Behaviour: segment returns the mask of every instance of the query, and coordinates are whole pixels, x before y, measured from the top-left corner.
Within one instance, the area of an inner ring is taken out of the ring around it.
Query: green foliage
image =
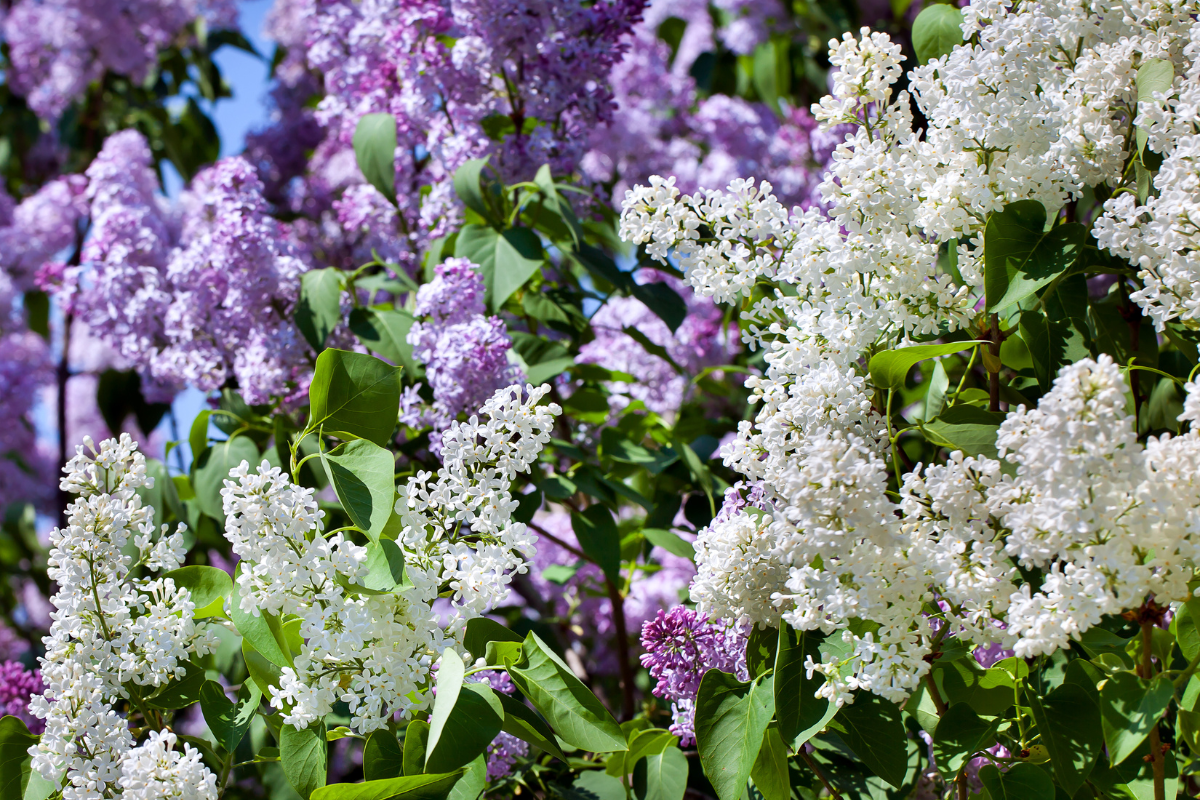
[[[1017,201],[990,216],[985,231],[984,259],[985,263],[985,289],[988,311],[998,311],[1023,300],[1049,284],[1074,265],[1088,235],[1087,228],[1079,223],[1057,223],[1046,230],[1046,209],[1037,200]]]
[[[595,752],[609,752],[627,749],[625,738],[615,720],[599,701],[537,634],[531,632],[525,639],[519,661],[508,663],[508,671],[515,685],[545,719],[560,740],[574,747]]]
[[[313,796],[315,791],[326,785],[328,748],[324,723],[314,723],[303,729],[297,729],[285,723],[280,730],[279,739],[280,760],[287,780],[299,795],[306,800]]]
[[[395,461],[392,452],[366,439],[343,443],[322,457],[331,482],[344,509],[356,526],[374,540],[378,539],[393,512],[395,493]]]
[[[316,789],[311,796],[311,800],[445,800],[460,777],[458,773],[431,775],[414,775],[381,780],[373,780],[357,784],[338,784]]]
[[[379,729],[369,735],[363,749],[363,771],[366,782],[403,776],[403,752],[395,734],[390,729]]]
[[[951,5],[935,4],[925,7],[914,21],[912,31],[912,41],[918,62],[923,64],[950,53],[955,46],[963,43],[961,24],[963,19],[961,10]]]
[[[295,314],[296,325],[310,345],[318,352],[322,350],[329,335],[341,320],[341,309],[340,305],[342,286],[339,271],[332,268],[314,270],[304,273],[301,277],[300,299]]]
[[[309,428],[349,439],[362,438],[382,447],[387,444],[396,428],[400,393],[399,372],[397,368],[371,356],[329,348],[318,356],[310,390],[310,415]]]
[[[696,701],[695,733],[701,764],[720,800],[738,800],[756,762],[766,729],[774,712],[773,679],[768,677],[749,682],[738,681],[733,675],[710,669],[702,679]]]
[[[236,702],[230,701],[221,685],[215,681],[207,680],[200,689],[199,700],[206,724],[220,746],[229,752],[233,753],[249,729],[261,702],[262,693],[253,682],[243,684],[238,692]]]
[[[395,182],[395,152],[397,145],[397,127],[395,118],[389,113],[370,113],[362,116],[359,120],[353,138],[353,145],[358,165],[363,177],[394,205],[396,201]]]
[[[0,721],[0,796],[16,798],[23,797],[30,782],[31,770],[28,749],[37,743],[39,737],[31,734],[23,721],[13,716],[4,716]]]

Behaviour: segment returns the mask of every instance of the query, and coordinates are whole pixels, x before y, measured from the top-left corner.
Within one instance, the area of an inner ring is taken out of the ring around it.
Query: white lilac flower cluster
[[[401,489],[395,508],[404,526],[398,541],[404,551],[407,570],[419,596],[433,598],[444,588],[452,593],[449,601],[454,614],[447,628],[457,634],[469,619],[487,612],[507,599],[512,575],[524,573],[535,551],[536,538],[523,523],[511,519],[518,502],[509,491],[516,474],[527,471],[551,437],[551,431],[561,408],[556,404],[538,405],[550,388],[544,384],[539,387],[516,385],[497,391],[467,423],[453,423],[442,436],[442,465],[436,476],[422,470]]]
[[[336,533],[326,538],[312,490],[294,485],[285,473],[265,462],[254,472],[246,461],[233,471],[222,492],[227,536],[241,560],[237,578],[241,610],[253,614],[269,613],[297,620],[303,644],[291,667],[283,667],[280,686],[271,688],[270,704],[284,712],[284,721],[301,729],[327,715],[339,699],[349,706],[352,728],[363,734],[385,726],[394,714],[408,715],[429,703],[425,691],[430,668],[446,647],[454,646],[466,620],[489,610],[506,598],[511,572],[523,572],[534,547],[524,525],[510,520],[516,505],[508,490],[515,473],[527,470],[548,439],[558,406],[537,406],[549,387],[525,389],[515,386],[498,391],[469,422],[452,424],[443,437],[444,465],[433,484],[426,472],[409,481],[395,507],[405,526],[397,542],[404,554],[411,588],[402,592],[363,591],[369,551]],[[432,604],[444,590],[452,592],[453,620],[442,626]]]
[[[147,784],[141,766],[148,757],[156,761],[155,786],[170,791],[153,795],[216,800],[215,779],[188,745],[182,754],[173,748],[174,740],[155,737],[138,747],[120,706],[185,673],[186,663],[213,650],[218,642],[211,632],[197,628],[190,592],[169,578],[132,578],[131,570],[168,571],[178,567],[184,551],[181,531],[154,530],[154,508],[144,505],[136,490],[153,487],[154,479],[146,474],[146,460],[128,434],[101,442],[98,451],[88,438],[65,467],[60,488],[79,496],[68,508],[67,526],[51,532],[48,577],[59,587],[51,602],[55,608],[40,665],[46,690],[31,699],[30,712],[45,723],[45,732],[30,750],[33,770],[61,787],[63,800],[98,800],[126,790],[126,797],[152,796],[138,793]]]
[[[1120,192],[1094,226],[1101,244],[1141,266],[1145,288],[1137,300],[1157,322],[1191,313],[1190,297],[1200,278],[1191,237],[1200,190],[1194,109],[1200,97],[1200,2],[981,2],[964,8],[964,45],[910,72],[911,93],[892,91],[902,72],[900,47],[878,31],[831,41],[834,90],[812,109],[825,126],[852,125],[820,190],[830,211],[785,209],[766,182],[736,180],[727,188],[681,197],[672,180],[656,177],[626,194],[620,233],[661,261],[674,257],[697,293],[741,307],[744,343],[765,350],[766,373],[747,380],[760,409],[723,451],[724,462],[766,490],[759,506],[720,516],[696,540],[698,574],[690,590],[700,612],[740,622],[823,630],[844,642],[809,668],[827,677],[821,695],[845,703],[858,688],[900,701],[926,674],[936,634],[926,611],[941,606],[954,634],[981,645],[1013,647],[1020,656],[1051,652],[1111,613],[1139,605],[1151,592],[1160,603],[1187,597],[1200,495],[1195,488],[1200,440],[1196,432],[1139,443],[1126,406],[1123,373],[1106,356],[1067,367],[1037,409],[1017,408],[1000,429],[997,445],[1011,475],[994,459],[953,454],[947,464],[915,467],[902,479],[898,499],[888,495],[889,438],[864,366],[871,353],[977,325],[983,285],[983,232],[989,215],[1018,200],[1039,200],[1051,216],[1090,185],[1119,186],[1135,141],[1135,121],[1148,129],[1151,148],[1167,156],[1156,182],[1160,197],[1142,207]],[[1170,62],[1177,77],[1170,93],[1138,105],[1137,70],[1153,58]],[[1022,585],[1015,564],[1047,571],[1039,592]],[[939,250],[956,251],[959,282],[939,269]],[[1185,419],[1200,412],[1200,398],[1190,385]],[[913,129],[912,101],[927,119],[922,133]]]
[[[323,512],[318,511],[312,490],[294,485],[286,474],[264,461],[254,472],[246,461],[232,471],[222,492],[227,538],[241,560],[237,578],[240,610],[255,615],[266,613],[299,620],[299,635],[305,641],[292,666],[283,667],[280,685],[271,687],[270,705],[283,711],[285,722],[301,729],[327,715],[338,700],[348,703],[354,728],[364,734],[384,726],[394,712],[407,713],[420,706],[418,689],[437,651],[436,626],[430,623],[430,605],[405,594],[370,594],[359,591],[366,575],[367,549],[347,540],[341,532],[325,538],[320,529]]]

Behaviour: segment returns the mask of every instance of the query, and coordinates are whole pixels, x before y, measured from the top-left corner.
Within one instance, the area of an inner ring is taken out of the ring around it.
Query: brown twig
[[[1165,800],[1165,763],[1163,749],[1159,733],[1159,721],[1155,720],[1149,734],[1150,752],[1150,759],[1152,764],[1154,780],[1154,792],[1155,800]],[[1153,675],[1152,650],[1152,637],[1154,626],[1151,620],[1145,619],[1141,622],[1142,632],[1142,663],[1139,670],[1144,679],[1149,680]]]
[[[799,749],[799,755],[813,771],[829,793],[836,800],[841,800],[841,795],[819,768],[816,763],[806,751],[802,745]]]
[[[620,688],[622,693],[622,722],[632,719],[636,710],[634,692],[634,673],[630,658],[627,622],[621,593],[615,583],[606,576],[606,583],[614,617],[616,653],[619,669]]]
[[[1002,338],[999,328],[998,315],[992,313],[990,322],[991,328],[991,343],[987,346],[993,362],[997,366],[994,372],[990,364],[987,368],[989,381],[989,410],[993,412],[1000,412],[1000,382],[999,375],[1000,353]]]

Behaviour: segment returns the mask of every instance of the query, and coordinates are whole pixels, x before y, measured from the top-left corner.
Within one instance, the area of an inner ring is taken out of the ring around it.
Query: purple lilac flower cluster
[[[12,5],[3,23],[3,37],[7,44],[10,65],[5,78],[16,93],[24,97],[35,113],[46,119],[55,120],[89,85],[108,70],[140,82],[157,62],[158,50],[170,44],[184,27],[203,16],[210,28],[235,27],[238,13],[234,0],[20,0]]]
[[[605,77],[627,49],[626,35],[639,19],[645,0],[538,0],[427,0],[362,3],[351,0],[277,0],[268,31],[290,50],[278,72],[277,132],[261,131],[250,140],[254,163],[284,190],[283,204],[314,219],[339,222],[310,229],[322,250],[361,261],[374,247],[386,260],[411,267],[427,242],[450,231],[462,218],[451,180],[456,169],[469,159],[488,156],[505,179],[530,178],[541,164],[550,163],[556,174],[574,172],[592,130],[612,118],[613,96]],[[373,189],[363,185],[350,148],[354,131],[363,114],[390,113],[397,119],[396,182],[399,210],[393,208]],[[317,79],[324,94],[314,114],[303,109]],[[303,145],[281,129],[300,122]],[[306,150],[313,151],[303,178],[298,164]],[[314,123],[325,132],[318,143]]]
[[[671,732],[680,737],[681,744],[688,745],[694,740],[694,703],[701,679],[706,671],[713,668],[736,675],[742,680],[748,679],[745,651],[747,638],[743,632],[723,620],[713,621],[684,606],[676,606],[668,612],[659,611],[655,618],[642,626],[642,645],[646,652],[641,657],[641,662],[656,682],[653,694],[672,703],[673,722]]]
[[[674,361],[692,375],[707,367],[728,363],[740,348],[736,332],[723,323],[723,311],[709,299],[701,296],[676,279],[643,270],[640,276],[663,281],[686,297],[688,315],[674,332],[642,302],[632,297],[613,297],[590,319],[596,338],[581,347],[577,362],[593,364],[632,375],[635,380],[630,383],[617,382],[611,385],[610,403],[615,409],[627,405],[630,400],[641,400],[649,410],[661,414],[677,411],[685,399],[690,382],[665,360],[647,352],[643,346],[623,331],[627,328],[637,329],[652,342],[664,348]]]
[[[32,733],[39,734],[44,730],[44,721],[36,718],[27,711],[31,696],[43,694],[44,688],[40,671],[26,669],[24,665],[16,661],[4,661],[0,666],[0,711],[4,715],[14,716],[22,720],[29,728]]]
[[[471,413],[497,390],[520,381],[520,370],[507,360],[512,344],[503,321],[498,317],[486,315],[484,301],[485,286],[476,266],[464,258],[451,258],[437,266],[434,279],[420,288],[416,297],[415,313],[421,319],[410,328],[407,339],[414,349],[414,357],[424,364],[426,377],[434,398],[432,408],[420,406],[415,391],[406,392],[401,421],[413,427],[432,426],[439,434],[461,413]]]
[[[718,94],[701,100],[689,71],[698,56],[719,42],[740,56],[749,53],[768,37],[782,16],[782,8],[773,1],[721,0],[713,4],[724,24],[715,31],[710,10],[705,0],[659,0],[652,4],[630,38],[630,51],[610,74],[617,108],[611,124],[597,129],[581,166],[588,177],[599,182],[614,182],[614,198],[654,174],[672,174],[682,192],[725,187],[732,179],[754,175],[771,175],[776,195],[786,204],[806,208],[823,205],[817,188],[837,146],[851,127],[822,132],[806,109],[784,107],[777,111],[764,104]],[[687,24],[673,59],[670,47],[657,36],[658,27],[668,18],[680,19]]]
[[[143,386],[153,399],[166,399],[185,384],[210,392],[234,379],[248,403],[259,403],[303,389],[311,351],[289,318],[299,293],[299,275],[307,268],[284,225],[268,215],[262,184],[253,168],[242,158],[225,159],[198,174],[176,210],[168,209],[158,193],[149,148],[139,133],[127,131],[111,136],[87,172],[92,229],[84,248],[81,266],[65,270],[57,287],[63,301],[123,358],[143,374]]]

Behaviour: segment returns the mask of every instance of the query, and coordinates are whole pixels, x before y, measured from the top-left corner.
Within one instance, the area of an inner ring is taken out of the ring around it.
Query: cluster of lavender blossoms
[[[225,159],[199,173],[174,209],[160,196],[148,146],[139,132],[126,131],[111,136],[87,171],[86,197],[92,225],[78,266],[45,270],[43,284],[53,288],[71,311],[142,375],[145,392],[153,399],[166,400],[186,384],[211,392],[234,379],[247,402],[258,403],[304,391],[312,353],[290,318],[299,294],[299,275],[308,268],[291,239],[289,228],[268,215],[262,184],[252,167],[241,158]]]
[[[595,338],[580,348],[576,363],[589,363],[634,376],[632,382],[610,382],[609,402],[615,409],[626,407],[631,400],[641,400],[648,409],[661,415],[678,411],[692,387],[689,377],[707,368],[728,364],[740,349],[740,343],[725,323],[723,311],[709,299],[695,293],[681,282],[668,276],[657,276],[651,269],[639,272],[639,280],[660,279],[673,289],[681,290],[686,302],[687,316],[674,331],[646,305],[634,297],[611,297],[590,319]],[[629,328],[639,331],[654,344],[662,347],[686,376],[661,357],[648,352],[643,345],[625,332]]]
[[[86,89],[90,83],[102,77],[106,71],[140,82],[157,63],[159,50],[171,44],[186,27],[201,19],[212,29],[237,27],[237,8],[234,0],[20,0],[8,6],[1,28],[10,64],[5,81],[43,119],[56,120]]]
[[[460,414],[473,412],[498,390],[520,380],[522,371],[508,359],[512,344],[502,318],[485,315],[485,285],[476,265],[464,258],[450,258],[437,266],[434,279],[418,289],[414,311],[419,319],[411,328],[407,338],[416,359],[424,365],[426,378],[433,396],[433,405],[425,404],[418,395],[420,385],[408,387],[402,399],[401,422],[415,428],[433,427],[432,446],[440,453],[440,435]]]
[[[0,713],[17,717],[25,723],[32,733],[39,734],[44,730],[44,722],[29,713],[29,706],[32,698],[43,693],[45,687],[39,670],[29,670],[18,661],[4,661],[0,666]]]
[[[616,108],[612,121],[594,132],[580,167],[589,180],[613,184],[615,201],[629,188],[657,174],[672,175],[683,192],[728,184],[731,180],[748,175],[771,175],[781,201],[804,208],[823,205],[818,188],[836,147],[853,128],[847,125],[823,129],[806,109],[783,105],[779,109],[721,94],[701,98],[691,71],[699,55],[721,44],[737,55],[748,55],[783,23],[784,11],[775,0],[720,0],[711,4],[726,22],[716,28],[708,0],[653,0],[629,38],[629,50],[610,74]],[[687,23],[675,52],[657,35],[661,25],[670,18]]]
[[[659,610],[655,618],[646,622],[642,627],[641,642],[645,651],[640,660],[656,683],[652,690],[654,695],[670,702],[673,719],[670,731],[679,737],[682,745],[690,745],[695,739],[694,720],[696,696],[703,676],[711,668],[737,676],[739,680],[748,680],[746,660],[746,632],[738,626],[722,620],[712,620],[694,610],[676,605],[667,612]]]
[[[541,164],[549,163],[555,174],[571,174],[584,154],[590,132],[612,118],[613,96],[605,77],[627,49],[625,36],[639,19],[644,0],[615,0],[554,2],[437,0],[375,2],[279,0],[272,12],[270,31],[289,51],[278,72],[276,131],[297,123],[311,156],[305,164],[297,140],[268,129],[252,136],[253,161],[277,188],[281,205],[322,222],[311,233],[328,254],[360,259],[374,247],[387,260],[412,269],[425,246],[461,223],[461,208],[452,188],[452,175],[466,160],[488,156],[505,179],[530,178]],[[377,191],[361,182],[351,146],[356,124],[367,113],[390,113],[397,119],[396,186],[399,208],[393,209]],[[302,98],[315,91],[322,96],[314,114],[305,110]]]

